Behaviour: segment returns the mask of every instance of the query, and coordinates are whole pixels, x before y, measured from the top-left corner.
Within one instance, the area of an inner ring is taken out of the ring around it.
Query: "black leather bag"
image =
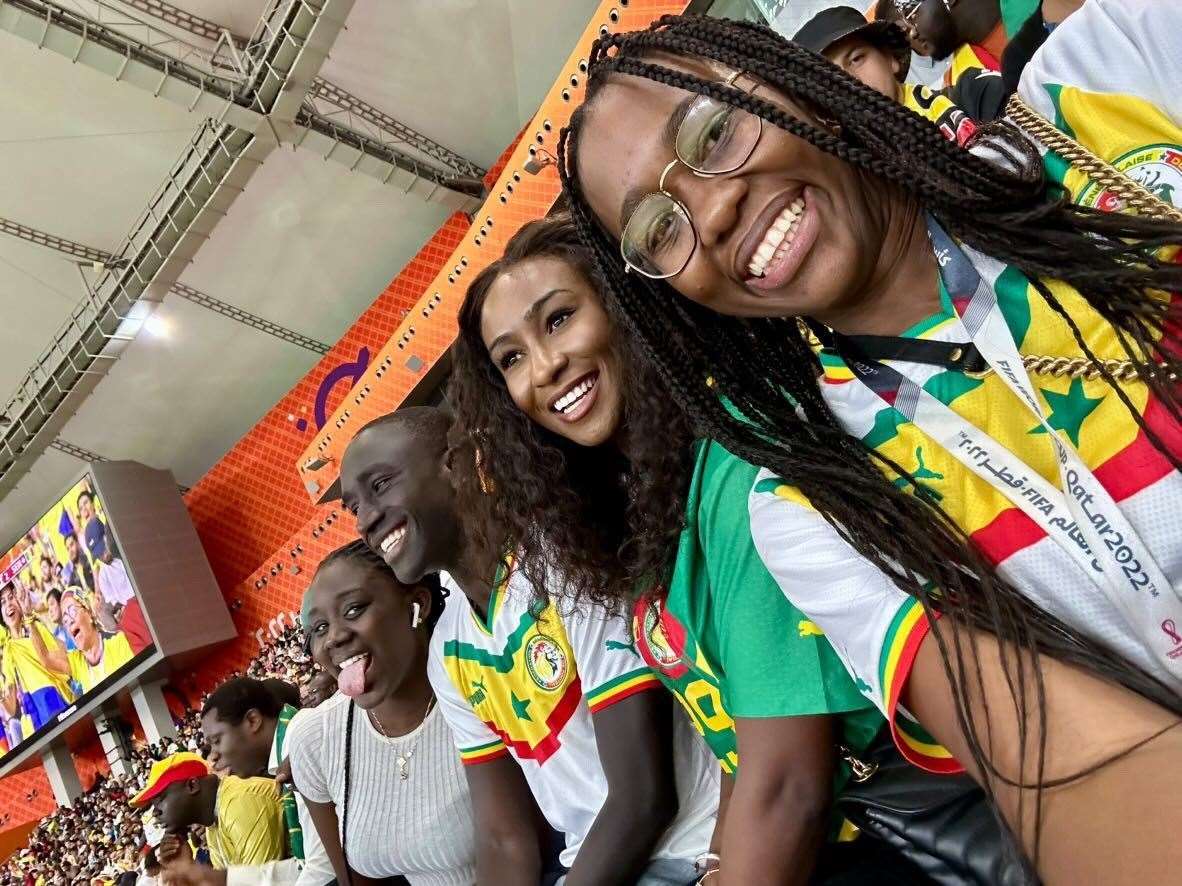
[[[941,775],[927,772],[907,762],[893,745],[888,731],[865,752],[855,756],[842,752],[855,773],[836,802],[837,810],[863,831],[894,847],[940,886],[1031,886],[1038,882],[986,800],[983,790],[966,775]]]

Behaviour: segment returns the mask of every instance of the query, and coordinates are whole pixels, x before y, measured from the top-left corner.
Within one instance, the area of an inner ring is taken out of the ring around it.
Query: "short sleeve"
[[[887,575],[861,556],[802,497],[798,491],[766,471],[761,471],[749,497],[752,534],[757,549],[784,594],[821,630],[855,682],[856,689],[873,702],[889,721],[896,746],[909,762],[933,772],[950,773],[964,771],[946,748],[941,747],[899,704],[901,692],[931,624],[920,601],[904,593]]]
[[[1182,82],[1182,52],[1178,51],[1177,36],[1182,30],[1182,5],[1160,0],[1091,0],[1058,25],[1031,59],[1020,80],[1019,95],[1047,120],[1058,121],[1056,86],[1071,86],[1093,93],[1137,96],[1163,110],[1176,125],[1182,125],[1182,91],[1176,87]]]
[[[328,710],[323,706],[293,718],[288,727],[285,744],[285,751],[291,765],[292,779],[297,791],[308,800],[315,803],[329,803],[332,799],[325,774],[324,761],[319,757],[325,746],[322,737],[322,721]]]
[[[451,732],[462,762],[466,766],[488,762],[508,753],[502,739],[477,717],[465,699],[460,694],[443,663],[442,642],[437,635],[432,640],[428,658],[428,676],[440,710]]]
[[[792,488],[766,471],[761,471],[749,497],[751,532],[755,548],[783,595],[824,635],[852,677],[858,689],[886,712],[882,677],[883,651],[892,635],[892,628],[899,613],[911,613],[917,601],[902,592],[887,576],[859,554]]]
[[[662,687],[660,682],[641,657],[633,640],[630,621],[624,615],[601,606],[588,603],[567,611],[563,607],[561,618],[576,661],[576,666],[588,706],[593,714],[639,692]]]
[[[70,678],[85,688],[88,688],[87,683],[89,675],[88,671],[88,667],[83,654],[80,650],[75,649],[66,653],[70,671]]]
[[[732,717],[766,718],[829,714],[864,709],[867,705],[819,629],[783,593],[756,550],[747,501],[757,469],[713,443],[699,469],[700,493],[694,517],[700,551],[697,582],[709,582],[707,618],[712,626],[706,636],[722,669],[724,701]]]

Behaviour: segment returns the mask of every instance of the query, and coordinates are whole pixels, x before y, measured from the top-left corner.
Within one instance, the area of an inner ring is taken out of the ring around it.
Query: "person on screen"
[[[68,531],[63,528],[62,535],[68,559],[64,573],[64,582],[67,587],[77,587],[89,592],[95,592],[95,582],[93,570],[79,543],[77,535],[69,521],[64,520],[69,527]]]
[[[35,646],[38,640],[43,648],[61,648],[51,632],[39,621],[28,616],[20,603],[15,583],[10,581],[0,589],[0,615],[9,637],[4,649],[3,662],[0,666],[0,679],[8,689],[3,699],[3,705],[8,716],[18,716],[18,709],[28,717],[31,727],[28,732],[34,732],[50,722],[75,699],[69,684],[69,679],[61,668],[51,669],[46,667]]]
[[[100,541],[104,543],[105,547],[113,551],[113,558],[120,558],[118,550],[114,544],[106,525],[96,512],[94,497],[90,491],[85,489],[78,494],[77,502],[81,526],[87,547],[93,559],[97,561],[100,557],[94,548],[95,543]]]
[[[123,632],[110,633],[100,630],[95,616],[82,596],[71,590],[61,596],[62,624],[76,649],[67,652],[64,646],[55,640],[52,647],[34,638],[33,644],[42,664],[50,670],[67,676],[79,685],[84,693],[115,673],[134,658],[134,652]]]
[[[47,595],[54,590],[64,590],[61,580],[60,564],[54,558],[43,556],[40,561],[39,567],[40,571],[40,588],[43,595]]]
[[[46,600],[46,623],[54,637],[64,646],[67,652],[73,651],[76,647],[70,634],[63,625],[62,606],[62,592],[55,587],[47,591]]]
[[[122,559],[115,556],[112,540],[106,528],[99,522],[100,531],[92,538],[90,530],[96,523],[92,522],[87,529],[87,545],[92,557],[96,574],[96,582],[97,590],[106,602],[115,608],[116,612],[134,598],[134,591]]]
[[[22,725],[21,721],[23,714],[15,687],[9,686],[7,682],[0,678],[0,720],[3,726],[3,744],[5,753],[21,743],[23,735]],[[0,666],[6,657],[6,648],[10,639],[10,635],[6,629],[0,631]]]

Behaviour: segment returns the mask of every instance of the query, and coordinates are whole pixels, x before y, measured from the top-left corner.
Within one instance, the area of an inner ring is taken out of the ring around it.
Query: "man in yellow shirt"
[[[286,850],[286,831],[278,788],[272,779],[229,777],[219,780],[200,756],[190,753],[178,753],[154,764],[144,787],[130,802],[136,808],[150,806],[156,817],[170,834],[184,834],[195,825],[204,825],[213,868],[221,870],[231,865],[258,865],[284,858]]]

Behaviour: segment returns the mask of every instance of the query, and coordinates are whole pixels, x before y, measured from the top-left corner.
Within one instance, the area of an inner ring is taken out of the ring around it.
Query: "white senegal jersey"
[[[499,568],[485,620],[480,618],[450,576],[440,576],[451,593],[431,638],[428,675],[465,765],[478,765],[509,753],[519,762],[537,804],[551,826],[566,836],[566,847],[560,858],[570,867],[609,793],[596,741],[592,715],[636,693],[664,688],[636,652],[628,620],[586,603],[577,607],[538,603],[524,574],[511,568]],[[692,859],[709,847],[718,804],[718,768],[680,709],[676,709],[674,735],[679,814],[658,844],[653,858]]]
[[[1090,0],[1054,30],[1023,71],[1018,94],[1046,119],[1164,201],[1182,207],[1182,47],[1182,4],[1174,0]],[[1118,199],[1051,151],[1044,154],[1044,163],[1051,178],[1065,186],[1077,203],[1109,210],[1118,208]]]

